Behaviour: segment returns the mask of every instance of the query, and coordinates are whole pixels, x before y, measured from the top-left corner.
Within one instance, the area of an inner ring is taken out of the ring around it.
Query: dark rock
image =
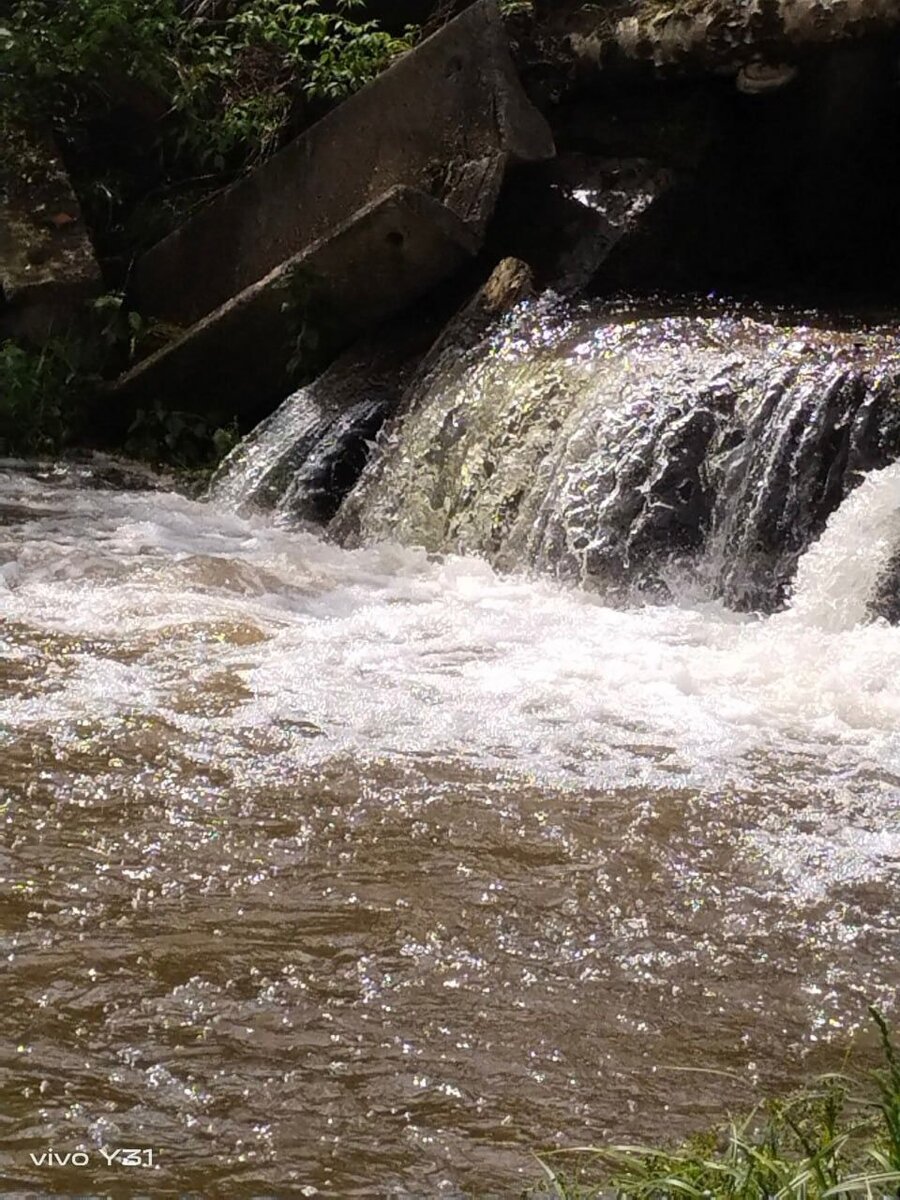
[[[568,294],[582,290],[598,272],[620,241],[636,235],[648,220],[650,212],[676,181],[676,174],[664,166],[639,158],[608,158],[569,152],[552,162],[514,177],[500,202],[491,246],[495,253],[529,259],[541,284]]]
[[[900,260],[900,158],[889,149],[900,136],[900,92],[897,87],[899,43],[852,40],[808,51],[794,79],[773,91],[750,93],[738,91],[732,77],[663,81],[650,79],[614,94],[604,87],[597,101],[569,102],[559,136],[562,155],[572,142],[595,153],[613,144],[620,123],[621,142],[675,172],[671,186],[648,208],[628,238],[620,239],[603,261],[592,286],[598,292],[662,290],[728,293],[787,298],[796,303],[832,306],[895,296]],[[678,103],[684,116],[675,154],[660,159],[651,134],[654,109],[664,121]],[[634,95],[640,95],[640,119],[630,112]],[[607,118],[591,115],[605,105]]]
[[[862,373],[839,364],[826,367],[812,379],[800,379],[792,368],[771,381],[764,399],[743,431],[743,439],[727,458],[720,494],[727,520],[722,532],[729,554],[718,581],[725,602],[738,609],[764,609],[782,602],[800,556],[811,540],[823,533],[828,518],[841,502],[854,422],[870,386]],[[759,446],[767,446],[766,454],[758,454]]]
[[[10,129],[0,137],[0,337],[23,337],[40,342],[52,332],[61,332],[84,311],[84,302],[101,291],[100,273],[78,203],[58,155],[49,137]]]
[[[870,600],[868,606],[871,617],[882,619],[894,625],[900,624],[900,552],[892,556],[877,583],[874,594]]]
[[[96,451],[74,453],[61,459],[27,461],[23,466],[17,461],[17,467],[33,478],[67,484],[78,489],[125,491],[182,491],[183,480],[179,480],[174,473],[155,470],[144,463]]]
[[[900,7],[895,0],[739,0],[708,0],[687,4],[677,1],[664,8],[638,2],[610,4],[604,6],[560,5],[550,21],[557,27],[568,30],[571,50],[582,75],[609,67],[610,63],[622,59],[646,63],[663,72],[723,70],[733,73],[763,55],[768,62],[789,62],[796,50],[870,36],[885,36],[900,27]]]
[[[334,419],[298,470],[282,503],[282,510],[290,512],[294,518],[322,524],[330,520],[358,479],[368,460],[371,449],[390,411],[391,399],[366,396]]]

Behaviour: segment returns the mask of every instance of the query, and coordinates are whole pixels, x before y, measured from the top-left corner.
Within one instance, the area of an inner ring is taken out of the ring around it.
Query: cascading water
[[[534,1147],[679,1137],[810,1073],[840,1067],[873,1002],[896,1016],[900,766],[900,630],[878,617],[894,593],[900,483],[895,336],[782,326],[754,316],[603,317],[543,301],[517,312],[485,344],[431,375],[387,430],[330,528],[354,549],[311,531],[349,484],[377,423],[372,393],[311,384],[237,451],[206,504],[164,493],[91,489],[72,471],[0,465],[0,870],[13,898],[4,913],[6,1001],[1,1010],[4,1185],[14,1193],[85,1190],[78,1167],[48,1171],[28,1156],[37,1146],[90,1152],[92,1192],[121,1190],[121,1170],[98,1163],[98,1147],[146,1146],[156,1157],[139,1190],[202,1195],[518,1194],[534,1180]]]
[[[482,553],[504,568],[530,567],[613,594],[666,593],[666,581],[687,567],[707,592],[738,608],[773,609],[783,602],[799,556],[864,471],[900,455],[900,340],[888,329],[862,334],[763,321],[755,315],[608,318],[545,304],[526,306],[486,343],[476,361],[451,380],[440,379],[416,399],[399,433],[348,499],[333,528],[354,543],[394,537],[432,549]]]
[[[523,306],[480,346],[421,387],[333,521],[333,533],[348,544],[393,538],[436,551],[477,552],[504,569],[531,568],[614,595],[665,595],[673,579],[690,571],[696,586],[736,607],[769,610],[783,603],[799,556],[864,472],[900,456],[900,344],[892,331],[849,332],[771,321],[747,314],[632,318],[626,311],[612,318],[547,300]],[[374,436],[392,405],[383,398],[343,398],[343,410],[321,402],[321,382],[292,396],[227,462],[211,493],[221,503],[270,506],[287,518],[327,519],[363,468]]]
[[[295,473],[306,463],[312,452],[327,432],[334,418],[331,414],[325,414],[316,398],[315,385],[300,389],[286,400],[271,417],[260,423],[230,454],[212,482],[209,492],[211,500],[229,507],[252,510],[254,506],[274,507],[291,485]]]
[[[897,601],[896,557],[900,548],[900,464],[894,464],[867,476],[859,488],[851,494],[831,520],[824,534],[802,559],[794,585],[791,606],[792,614],[806,624],[829,629],[851,629],[875,615],[894,613]]]
[[[233,452],[210,487],[210,499],[240,510],[273,509],[286,519],[321,521],[330,518],[364,466],[368,448],[386,418],[391,403],[383,398],[367,398],[354,402],[345,411],[333,411],[321,404],[315,385],[299,389],[268,419],[260,424]]]
[[[364,342],[335,362],[314,381],[294,392],[272,415],[257,426],[222,463],[211,484],[209,498],[222,506],[245,512],[273,510],[280,521],[327,522],[361,473],[371,444],[389,413],[396,407],[408,361],[418,347],[424,333],[386,330],[380,341]]]

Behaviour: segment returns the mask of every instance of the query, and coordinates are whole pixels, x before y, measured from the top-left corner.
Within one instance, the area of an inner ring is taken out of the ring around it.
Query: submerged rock
[[[900,624],[900,549],[889,562],[879,579],[869,605],[870,614],[887,621],[892,624]]]

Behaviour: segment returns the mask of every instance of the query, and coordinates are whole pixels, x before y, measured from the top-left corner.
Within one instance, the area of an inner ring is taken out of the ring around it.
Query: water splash
[[[740,309],[664,316],[592,309],[547,296],[520,305],[477,345],[443,357],[440,369],[422,378],[373,456],[371,445],[401,394],[396,376],[375,378],[360,355],[295,394],[232,453],[211,487],[210,498],[243,512],[269,507],[281,523],[331,521],[331,533],[349,547],[388,539],[440,553],[477,553],[502,570],[529,569],[600,592],[617,604],[682,595],[722,599],[733,609],[773,612],[786,605],[798,560],[863,474],[900,458],[900,339],[893,328],[835,329]]]
[[[507,1161],[511,1112],[530,1147],[538,1124],[582,1145],[601,1127],[638,1140],[655,1131],[620,1123],[656,1119],[658,1084],[645,1062],[690,1066],[702,1045],[716,1095],[666,1082],[666,1129],[686,1136],[699,1106],[728,1107],[736,1065],[796,1075],[839,1066],[840,1056],[799,1063],[808,1051],[852,1040],[868,999],[890,1007],[896,995],[896,878],[900,852],[900,630],[881,622],[823,630],[788,612],[761,618],[706,601],[611,607],[586,591],[495,570],[480,557],[434,556],[389,542],[351,551],[313,535],[170,494],[90,490],[60,476],[0,471],[0,788],[7,811],[3,872],[18,902],[8,908],[10,1002],[0,1009],[3,1044],[25,1047],[7,1084],[3,1149],[27,1165],[29,1147],[117,1139],[137,1146],[152,1127],[167,1194],[230,1194],[252,1177],[254,1193],[282,1195],[308,1179],[325,1194],[352,1195],[375,1161],[402,1193],[520,1191],[533,1160]],[[22,1189],[44,1186],[34,1170]]]
[[[282,776],[347,754],[362,762],[384,755],[458,758],[487,769],[516,769],[550,782],[655,786],[744,784],[782,763],[822,781],[853,777],[879,762],[900,781],[900,698],[892,684],[900,670],[899,631],[881,623],[825,631],[787,612],[765,620],[683,595],[679,603],[610,607],[593,594],[497,571],[479,557],[440,557],[388,543],[351,552],[313,536],[169,495],[96,493],[9,476],[0,478],[0,498],[16,498],[21,515],[0,528],[0,562],[6,561],[0,611],[13,658],[18,627],[45,630],[51,639],[31,666],[50,672],[53,686],[0,704],[0,719],[7,730],[58,727],[86,713],[103,724],[141,716],[206,745],[209,704],[219,709],[209,762],[232,756],[246,766],[248,787],[260,771]],[[277,739],[263,764],[245,749],[260,738]]]
[[[900,463],[870,474],[844,502],[831,519],[823,535],[806,553],[799,564],[791,605],[792,613],[807,624],[829,630],[847,630],[871,618],[872,613],[893,589],[894,580],[888,571],[900,546]]]
[[[270,507],[278,501],[329,428],[331,420],[324,410],[318,395],[319,390],[314,384],[300,389],[287,398],[271,416],[262,422],[234,448],[220,466],[210,485],[209,498],[218,504],[241,511],[250,511],[255,507]]]
[[[383,341],[375,345],[365,342],[340,358],[313,382],[297,390],[231,452],[219,468],[209,488],[209,498],[217,504],[239,512],[275,510],[282,520],[327,522],[356,481],[368,457],[371,444],[398,399],[408,361],[415,353],[415,340],[386,334]]]

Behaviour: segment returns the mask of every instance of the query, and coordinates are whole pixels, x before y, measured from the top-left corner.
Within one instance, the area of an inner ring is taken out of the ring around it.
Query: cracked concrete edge
[[[391,186],[408,185],[429,193],[452,208],[459,199],[461,213],[480,234],[488,222],[502,178],[495,168],[514,162],[544,160],[556,153],[549,125],[527,97],[516,72],[496,0],[480,0],[399,59],[392,66],[243,179],[222,191],[183,225],[141,257],[134,270],[131,301],[141,311],[184,326],[195,321],[322,236]],[[482,187],[472,187],[479,164],[486,164]]]

